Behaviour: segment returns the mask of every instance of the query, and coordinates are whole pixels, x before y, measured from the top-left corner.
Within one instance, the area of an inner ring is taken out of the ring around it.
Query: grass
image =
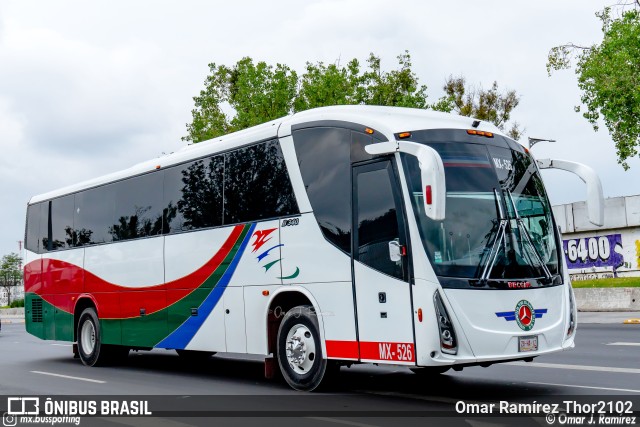
[[[596,279],[590,280],[573,280],[571,285],[575,288],[600,288],[623,287],[640,287],[640,277],[625,277],[621,278]]]

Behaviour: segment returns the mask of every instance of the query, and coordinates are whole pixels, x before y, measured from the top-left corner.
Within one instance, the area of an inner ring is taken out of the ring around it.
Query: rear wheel
[[[323,358],[320,336],[316,313],[311,306],[297,306],[288,311],[280,324],[277,340],[277,357],[280,369],[286,382],[294,389],[302,391],[311,391],[317,388],[323,380],[327,367],[327,360]]]
[[[128,355],[129,349],[121,346],[104,344],[101,342],[100,325],[99,320],[94,308],[89,307],[82,312],[78,323],[77,334],[78,354],[83,364],[87,366],[98,366],[121,361]]]

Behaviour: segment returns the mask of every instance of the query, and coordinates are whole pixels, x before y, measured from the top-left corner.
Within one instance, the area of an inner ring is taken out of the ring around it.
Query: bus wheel
[[[128,354],[129,349],[125,347],[108,345],[102,344],[100,338],[100,324],[94,308],[87,308],[81,313],[77,331],[78,353],[83,364],[87,366],[99,366],[124,359]]]
[[[176,352],[180,357],[186,361],[190,362],[199,363],[207,361],[209,358],[215,354],[215,352],[198,351],[188,350],[176,350]]]
[[[311,391],[318,387],[322,381],[327,367],[327,360],[323,357],[317,317],[316,313],[311,306],[297,306],[288,311],[280,324],[277,340],[277,359],[284,378],[293,389],[301,391]]]

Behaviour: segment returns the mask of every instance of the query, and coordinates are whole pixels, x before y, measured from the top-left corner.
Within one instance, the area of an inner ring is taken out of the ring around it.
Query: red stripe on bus
[[[354,359],[405,362],[415,362],[415,348],[413,343],[385,342],[366,342],[346,341],[326,340],[326,350],[328,358]]]
[[[388,361],[411,362],[415,362],[415,351],[413,343],[383,342],[360,342],[360,356],[362,360],[377,360]]]
[[[226,256],[230,253],[243,230],[244,225],[237,225],[232,230],[229,236],[214,256],[194,272],[173,281],[150,286],[138,287],[126,287],[108,282],[76,265],[59,260],[47,259],[33,261],[24,267],[25,292],[37,293],[46,301],[63,311],[73,313],[77,297],[81,294],[91,294],[97,302],[100,317],[106,319],[120,319],[140,316],[141,301],[144,301],[145,313],[150,314],[168,307],[186,296],[205,282],[223,262]],[[120,304],[113,304],[113,294],[122,294],[127,297],[120,298]],[[158,291],[171,291],[163,293],[161,299]],[[42,286],[47,282],[49,286]]]
[[[347,341],[327,340],[325,344],[326,344],[326,350],[328,358],[359,359],[358,345],[357,341]]]

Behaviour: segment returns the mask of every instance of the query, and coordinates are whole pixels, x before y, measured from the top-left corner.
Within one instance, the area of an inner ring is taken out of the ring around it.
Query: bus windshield
[[[560,283],[558,246],[549,201],[534,161],[521,147],[501,136],[491,138],[477,137],[452,130],[453,141],[443,141],[443,131],[438,131],[438,138],[419,138],[420,134],[429,135],[429,131],[413,132],[413,141],[426,144],[438,151],[443,160],[446,178],[446,220],[435,221],[424,215],[419,166],[416,157],[401,155],[410,191],[413,208],[423,244],[437,275],[443,278],[462,279],[472,287],[488,286],[496,288],[533,287]],[[450,281],[460,286],[460,280]]]

